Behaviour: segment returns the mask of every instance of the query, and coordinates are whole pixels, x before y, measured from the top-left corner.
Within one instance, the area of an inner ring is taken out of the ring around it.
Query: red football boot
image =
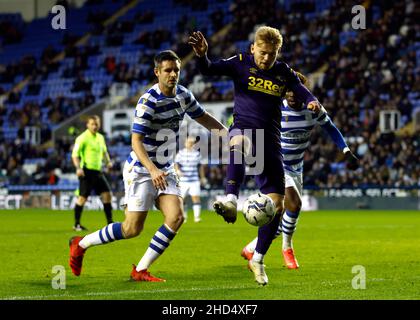
[[[292,248],[290,248],[282,251],[285,263],[288,269],[298,269],[299,267],[299,265],[295,257],[294,252]]]
[[[79,242],[83,239],[83,237],[77,236],[71,238],[69,242],[70,250],[70,257],[69,264],[74,275],[78,276],[81,274],[83,258],[86,250],[79,246]]]
[[[138,271],[137,272],[136,267],[133,263],[133,269],[131,273],[131,280],[136,281],[156,282],[166,282],[166,280],[164,279],[155,277],[148,272],[147,269],[142,270]]]

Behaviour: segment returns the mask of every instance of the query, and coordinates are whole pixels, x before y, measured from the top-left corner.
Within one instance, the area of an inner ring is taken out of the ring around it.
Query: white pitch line
[[[0,298],[0,300],[33,300],[51,298],[71,298],[80,297],[117,295],[128,294],[136,294],[159,293],[182,292],[189,292],[212,291],[221,290],[244,289],[260,289],[260,286],[256,285],[242,286],[238,286],[207,288],[197,288],[197,287],[181,289],[165,289],[143,290],[128,290],[105,292],[88,292],[80,294],[64,294],[29,296],[16,296],[6,297]],[[372,282],[398,281],[401,279],[381,278],[366,278],[367,283]],[[340,283],[351,283],[351,280],[333,280],[331,281],[325,280],[321,281],[321,285],[328,285]],[[301,282],[288,282],[283,285],[288,286],[301,285]],[[420,279],[418,276],[411,278],[413,280]]]
[[[166,289],[144,290],[125,290],[121,291],[101,292],[89,292],[82,294],[67,294],[57,295],[59,294],[51,295],[25,296],[16,296],[0,298],[0,300],[32,300],[50,298],[71,298],[83,296],[106,296],[110,295],[133,294],[160,293],[179,292],[185,292],[210,291],[221,290],[244,289],[259,289],[256,285],[252,286],[237,286],[227,287],[205,288],[198,288],[174,289]]]

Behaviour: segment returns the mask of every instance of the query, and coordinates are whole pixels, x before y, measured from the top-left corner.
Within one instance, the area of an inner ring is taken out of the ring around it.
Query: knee
[[[284,210],[284,202],[282,201],[280,201],[276,203],[275,204],[276,213],[282,214]]]
[[[110,193],[108,191],[107,193],[103,193],[102,196],[102,202],[105,203],[110,203],[112,199],[112,197]]]
[[[290,205],[290,208],[286,208],[292,212],[300,212],[300,211],[302,208],[302,200],[301,202],[300,200]]]
[[[183,223],[184,221],[184,216],[181,210],[178,214],[167,218],[165,222],[172,230],[177,231]]]
[[[242,135],[238,135],[233,137],[230,142],[230,149],[231,151],[235,151],[240,153],[244,156],[248,156],[250,153],[251,147],[251,143],[250,139],[246,136]]]
[[[76,205],[83,206],[84,206],[87,200],[85,197],[79,196],[76,203],[78,204]]]
[[[302,203],[301,199],[299,198],[295,199],[294,200],[292,203],[290,203],[287,209],[288,210],[292,212],[297,213],[301,211]]]

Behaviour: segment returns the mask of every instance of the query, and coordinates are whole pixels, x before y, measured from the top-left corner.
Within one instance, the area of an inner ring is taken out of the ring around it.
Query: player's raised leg
[[[115,240],[128,239],[139,235],[143,227],[147,214],[147,212],[130,212],[126,211],[125,219],[123,223],[112,223],[107,225],[101,229],[94,232],[83,237],[78,236],[70,238],[70,259],[69,263],[74,275],[78,276],[81,274],[84,255],[87,249],[93,246],[105,244],[115,241]]]
[[[181,197],[173,194],[161,194],[158,199],[158,205],[165,217],[163,225],[159,227],[152,239],[147,250],[137,265],[138,266],[133,266],[133,270],[131,274],[131,278],[136,281],[144,281],[161,282],[166,280],[152,276],[148,271],[153,262],[161,256],[168,247],[170,243],[174,238],[177,232],[183,223],[183,202]]]
[[[242,133],[238,129],[234,129],[229,133],[232,137],[230,141],[230,149],[229,162],[227,166],[226,198],[222,201],[215,201],[213,206],[217,214],[221,215],[227,223],[235,223],[237,216],[237,202],[239,191],[245,175],[245,162],[244,158],[249,151],[250,145],[250,140],[245,136],[237,133]]]

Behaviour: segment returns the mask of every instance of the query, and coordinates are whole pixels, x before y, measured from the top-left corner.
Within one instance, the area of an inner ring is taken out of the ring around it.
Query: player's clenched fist
[[[313,111],[314,113],[318,113],[320,111],[321,107],[320,103],[317,101],[312,101],[308,103],[307,108],[309,110]]]
[[[191,36],[189,38],[188,42],[192,47],[195,53],[198,57],[203,57],[207,52],[208,48],[208,44],[203,34],[199,31],[195,32],[193,32]]]

